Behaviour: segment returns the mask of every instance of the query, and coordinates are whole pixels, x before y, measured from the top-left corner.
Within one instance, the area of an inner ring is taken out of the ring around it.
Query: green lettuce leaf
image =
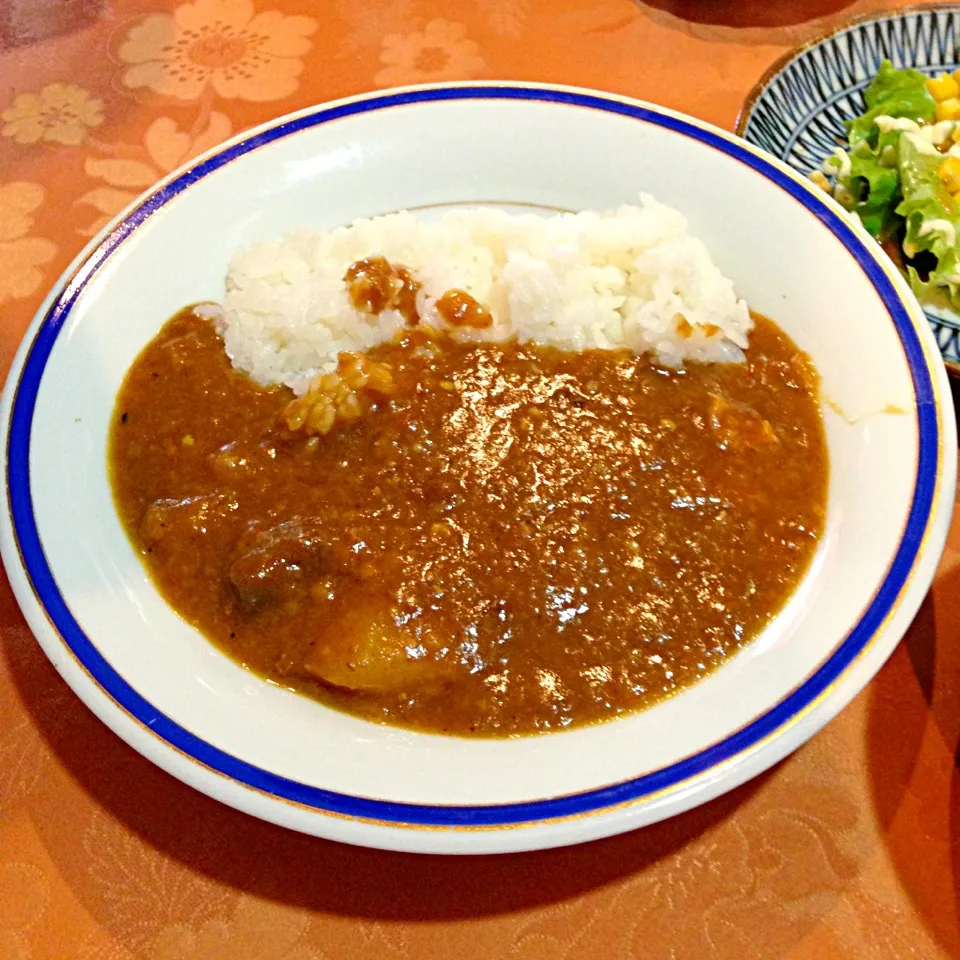
[[[873,147],[877,146],[879,132],[874,121],[879,116],[905,117],[917,121],[931,121],[935,118],[936,102],[927,89],[925,77],[914,69],[896,69],[888,60],[884,60],[876,76],[867,89],[864,96],[867,109],[864,114],[846,124],[851,151],[860,143],[866,141]]]
[[[865,228],[876,237],[886,236],[895,230],[899,222],[895,212],[901,198],[899,172],[896,167],[881,163],[878,155],[864,144],[850,155],[850,175],[843,183],[856,201],[853,208],[860,218]]]
[[[925,123],[934,122],[937,104],[926,88],[925,76],[913,69],[898,70],[885,60],[865,93],[866,112],[847,124],[849,147],[845,156],[832,162],[839,186],[835,196],[856,213],[867,230],[882,241],[902,241],[903,252],[908,262],[905,269],[916,296],[925,303],[960,309],[960,207],[943,185],[937,173],[944,156],[929,150],[912,134],[895,129],[882,133],[876,125],[876,118],[883,115]]]
[[[960,260],[957,242],[960,238],[960,207],[943,185],[937,172],[943,156],[923,152],[909,136],[901,136],[898,147],[898,164],[900,172],[902,199],[895,212],[905,220],[904,253],[912,259],[925,252],[925,259],[933,265],[924,279],[912,265],[906,269],[915,294],[924,302],[949,306],[960,310]],[[941,221],[946,229],[923,230],[932,221]]]
[[[867,230],[877,238],[890,237],[899,232],[900,220],[895,211],[901,201],[900,174],[897,168],[898,146],[903,132],[896,130],[881,132],[874,122],[878,116],[886,115],[905,118],[920,122],[933,121],[937,104],[927,90],[925,76],[912,69],[899,70],[885,60],[864,95],[867,109],[861,117],[847,123],[850,144],[848,153],[849,168],[839,180],[849,198],[845,205],[856,212]]]

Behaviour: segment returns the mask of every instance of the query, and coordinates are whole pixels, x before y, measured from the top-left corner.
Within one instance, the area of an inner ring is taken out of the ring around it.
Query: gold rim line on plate
[[[305,811],[311,814],[391,829],[442,832],[491,832],[534,828],[538,826],[556,824],[594,817],[635,805],[645,804],[691,786],[699,780],[725,769],[756,753],[798,723],[833,693],[838,685],[845,680],[851,670],[871,651],[879,637],[899,610],[915,576],[917,566],[928,548],[933,520],[942,499],[942,465],[944,461],[943,437],[942,430],[938,430],[938,447],[936,461],[936,481],[923,532],[912,563],[895,600],[881,622],[875,629],[854,658],[823,691],[763,737],[729,757],[683,779],[641,796],[577,813],[539,819],[500,824],[471,825],[463,824],[419,824],[406,821],[387,820],[359,815],[341,813],[284,797],[265,789],[240,781],[200,760],[172,743],[114,699],[112,695],[102,687],[73,650],[51,618],[46,606],[39,596],[23,559],[18,532],[13,525],[9,482],[7,486],[8,513],[11,519],[11,530],[23,572],[37,606],[43,614],[54,635],[95,689],[99,690],[121,715],[131,721],[142,730],[148,732],[158,741],[175,754],[185,759],[192,766],[211,772],[221,779],[239,788]],[[56,306],[61,303],[63,294],[91,262],[120,225],[141,209],[172,181],[178,179],[187,171],[205,161],[208,157],[204,156],[160,182],[140,201],[127,212],[121,214],[105,237],[76,265],[67,278],[58,284],[60,291],[53,299],[35,333],[30,348],[26,351],[11,405],[11,417],[19,393],[23,374],[37,338]],[[791,696],[835,655],[836,647],[833,653],[827,656],[783,697],[760,714],[719,739],[698,749],[695,753],[689,754],[671,762],[668,767],[682,763],[728,740],[765,715]],[[936,410],[942,409],[942,392],[931,363],[932,353],[921,336],[922,349],[927,363]],[[880,256],[864,244],[873,259],[890,279],[903,282],[902,277],[886,255]],[[746,149],[757,158],[769,163],[770,156],[767,152],[744,140],[737,141],[729,132],[721,131],[723,137]],[[642,777],[654,774],[666,768],[661,767],[626,779],[592,787],[578,793],[592,793],[616,787]],[[598,98],[616,101],[635,106],[639,102],[628,97],[597,91],[569,87]],[[681,116],[689,125],[711,133],[717,132],[712,125],[665,108],[657,108],[660,112],[670,115]],[[816,188],[801,174],[781,162],[784,169],[795,182],[802,185],[812,195],[820,199]],[[472,807],[510,806],[505,804],[450,805],[408,802],[413,806],[432,806],[454,810]],[[854,624],[836,646],[841,646],[862,619],[864,613],[875,600],[878,591],[874,592],[854,620]],[[486,85],[494,88],[504,86],[520,86],[535,90],[556,90],[556,86],[539,84],[520,84],[492,82]],[[536,798],[531,800],[515,801],[519,804],[548,802],[578,796],[574,793]],[[409,89],[438,88],[455,90],[457,86],[477,86],[465,83],[452,85],[444,84],[423,86]],[[372,797],[360,798],[345,794],[346,799],[362,799],[403,805],[405,801],[390,801]],[[375,98],[383,94],[371,94],[353,98],[345,98],[349,103]],[[91,637],[86,639],[109,666],[110,661],[98,650]],[[111,665],[111,670],[128,686],[134,689]],[[892,565],[895,552],[880,583],[882,584]],[[238,143],[250,135],[249,131],[236,138]],[[214,156],[223,146],[213,149],[208,156]],[[269,126],[276,126],[288,120],[280,119]],[[526,206],[538,206],[535,204],[522,204],[519,200],[510,202]],[[908,312],[912,326],[917,327],[912,314]],[[182,193],[200,181],[189,183]],[[505,201],[473,201],[483,203],[493,203]],[[8,448],[11,441],[8,421]],[[56,584],[56,578],[51,567],[51,576]],[[181,727],[172,717],[167,719]],[[941,359],[938,351],[936,359],[939,363]],[[201,740],[205,739],[195,734],[191,734]],[[119,243],[123,243],[128,237],[124,237]],[[113,255],[111,249],[107,256]],[[434,205],[422,205],[426,208]],[[902,542],[902,533],[898,543]],[[309,115],[307,110],[302,115]],[[64,603],[69,607],[64,596]],[[233,759],[240,759],[228,754]]]

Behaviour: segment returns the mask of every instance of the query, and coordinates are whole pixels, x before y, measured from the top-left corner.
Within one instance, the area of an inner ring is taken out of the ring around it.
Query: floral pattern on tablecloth
[[[0,305],[11,299],[27,297],[39,288],[44,279],[43,267],[53,259],[57,249],[56,245],[46,238],[33,235],[34,213],[43,203],[47,192],[37,183],[14,181],[0,184]]]
[[[274,9],[257,11],[251,0],[195,0],[175,7],[172,13],[152,13],[131,27],[118,50],[119,59],[129,65],[122,73],[122,84],[131,89],[143,88],[182,100],[195,101],[211,89],[217,97],[262,102],[286,98],[298,88],[304,55],[311,50],[310,36],[317,30],[317,22],[310,16],[284,14]]]
[[[35,645],[4,582],[0,602],[0,960],[484,960],[689,960],[937,960],[960,955],[957,896],[960,867],[960,779],[955,761],[960,725],[960,524],[955,522],[935,588],[907,639],[872,686],[822,734],[776,770],[713,804],[642,832],[576,849],[502,858],[431,860],[348,848],[288,833],[219,806],[167,777],[117,740],[68,691]],[[654,100],[730,127],[749,87],[786,46],[849,14],[880,7],[882,0],[778,0],[777,27],[749,28],[708,22],[728,5],[700,1],[696,20],[686,0],[365,0],[110,0],[9,1],[0,21],[0,188],[0,355],[6,364],[50,284],[89,239],[154,182],[225,139],[284,113],[337,97],[410,83],[506,78],[592,86]],[[772,17],[763,0],[741,0],[736,16]]]
[[[17,95],[10,106],[0,114],[4,124],[0,133],[20,144],[31,144],[42,140],[75,146],[86,140],[90,129],[103,123],[103,103],[75,84],[51,83],[36,92],[27,92]]]

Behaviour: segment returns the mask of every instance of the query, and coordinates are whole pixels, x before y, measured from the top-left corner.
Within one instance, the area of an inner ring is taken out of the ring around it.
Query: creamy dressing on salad
[[[941,233],[949,246],[955,246],[956,242],[956,230],[954,226],[950,221],[943,219],[931,219],[923,222],[918,232],[919,237],[925,237],[932,233]]]
[[[922,126],[912,119],[899,117],[884,116],[876,117],[875,124],[882,134],[892,131],[901,131],[919,138],[928,145],[939,146],[949,138],[958,125],[957,121],[946,120],[933,124],[926,124]],[[837,147],[833,153],[843,153]]]
[[[942,156],[936,148],[930,141],[921,135],[906,131],[904,131],[903,136],[916,147],[917,151],[924,154],[938,156]]]
[[[832,156],[826,159],[822,166],[823,172],[843,178],[849,177],[851,173],[851,160],[847,153],[838,147],[834,149]]]
[[[955,121],[949,120],[945,120],[925,127],[921,129],[921,135],[936,147],[940,145],[949,139],[957,125]]]
[[[912,132],[917,134],[921,133],[921,127],[914,121],[908,118],[898,117],[894,117],[883,115],[875,118],[875,123],[881,133],[887,133],[893,130]]]

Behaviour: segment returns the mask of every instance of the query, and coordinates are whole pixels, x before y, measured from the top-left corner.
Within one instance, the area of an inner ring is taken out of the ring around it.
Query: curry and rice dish
[[[267,679],[364,718],[436,732],[503,736],[601,721],[655,703],[712,671],[756,636],[788,599],[810,563],[824,524],[828,465],[815,369],[774,322],[749,314],[674,211],[649,202],[603,217],[517,218],[487,211],[420,228],[403,219],[381,225],[373,247],[369,220],[322,237],[294,238],[235,257],[222,306],[187,309],[171,319],[135,361],[119,393],[110,444],[111,476],[120,517],[155,583],[176,611],[229,655]],[[485,253],[464,269],[457,253],[444,265],[421,249],[465,235]],[[596,255],[597,240],[632,218],[616,243]],[[534,265],[509,252],[518,235]],[[315,306],[308,312],[290,304],[299,295]]]

